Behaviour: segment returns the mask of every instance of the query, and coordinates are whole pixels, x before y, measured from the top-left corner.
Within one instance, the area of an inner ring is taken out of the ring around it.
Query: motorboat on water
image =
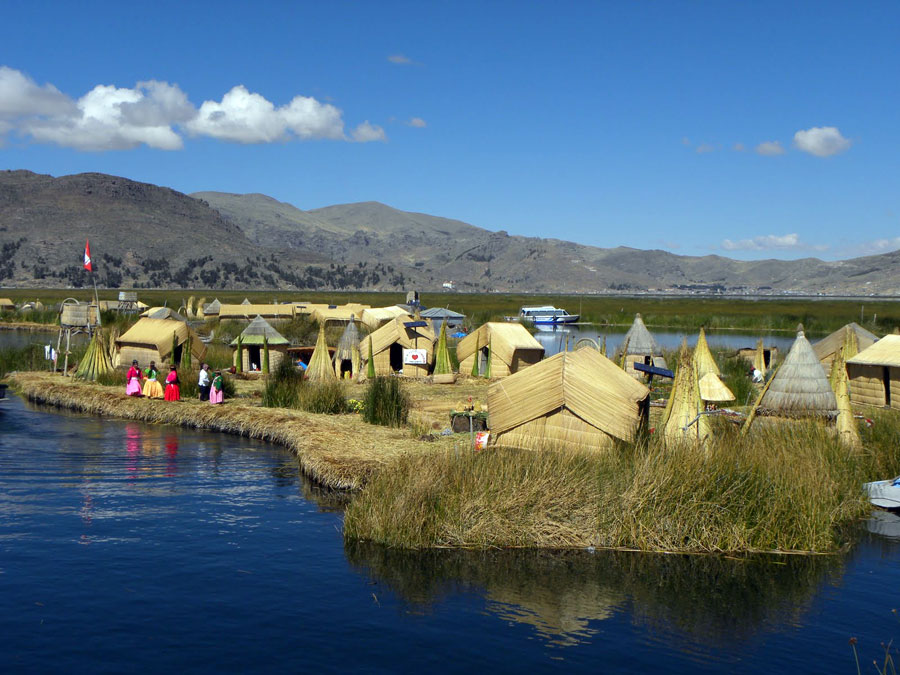
[[[579,319],[580,315],[569,314],[566,310],[550,306],[534,306],[532,307],[522,307],[517,318],[522,322],[532,323],[535,325],[560,325],[576,323]]]
[[[892,479],[870,482],[863,485],[871,503],[875,506],[887,509],[900,509],[900,477]]]

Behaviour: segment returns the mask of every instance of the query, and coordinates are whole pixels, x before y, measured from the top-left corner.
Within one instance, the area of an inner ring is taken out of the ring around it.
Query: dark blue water
[[[33,410],[14,398],[0,412],[0,651],[4,672],[448,671],[565,669],[596,672],[856,672],[847,639],[857,636],[864,666],[883,654],[879,644],[900,636],[900,623],[891,612],[900,602],[900,520],[885,516],[860,528],[859,544],[846,556],[732,559],[619,553],[435,552],[419,554],[359,545],[345,547],[340,533],[342,496],[317,488],[299,476],[290,456],[278,448],[225,436]]]

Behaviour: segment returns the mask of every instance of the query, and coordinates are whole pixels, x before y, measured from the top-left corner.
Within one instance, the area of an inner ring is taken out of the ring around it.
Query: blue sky
[[[0,39],[0,167],[61,175],[95,170],[191,191],[261,192],[305,209],[369,199],[516,234],[553,237],[606,247],[660,248],[691,255],[719,254],[742,259],[819,257],[833,259],[900,249],[900,191],[898,185],[900,82],[900,3],[554,2],[69,3],[4,0]]]

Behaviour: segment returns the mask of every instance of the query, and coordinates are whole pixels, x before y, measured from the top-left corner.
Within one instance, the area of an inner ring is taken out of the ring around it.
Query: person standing
[[[126,379],[127,381],[126,390],[126,394],[130,396],[142,396],[142,388],[141,384],[142,374],[138,364],[137,360],[133,360],[132,364],[127,373]]]
[[[154,361],[150,361],[150,366],[144,372],[146,379],[143,389],[143,395],[148,398],[152,398],[160,399],[164,398],[164,390],[158,380],[159,374]]]
[[[224,400],[224,396],[223,377],[221,371],[217,370],[211,384],[211,389],[209,395],[210,404],[221,404]]]
[[[202,401],[208,401],[210,398],[210,392],[211,384],[209,372],[209,366],[207,363],[203,363],[200,368],[198,384],[199,392],[199,399]]]
[[[171,365],[169,373],[166,378],[166,384],[164,397],[166,401],[180,401],[180,392],[179,381],[176,367],[175,365]]]

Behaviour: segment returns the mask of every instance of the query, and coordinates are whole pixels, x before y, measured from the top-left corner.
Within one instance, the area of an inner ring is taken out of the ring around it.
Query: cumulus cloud
[[[382,127],[370,124],[367,119],[352,131],[351,136],[354,141],[363,143],[377,141],[386,141],[387,137]]]
[[[765,141],[756,146],[755,150],[757,154],[768,156],[775,156],[784,154],[785,150],[779,141]]]
[[[398,54],[389,55],[387,58],[388,61],[394,64],[401,65],[410,65],[414,62],[408,57],[402,54],[398,53]]]
[[[239,143],[264,143],[290,140],[291,136],[301,139],[342,139],[344,135],[340,110],[329,104],[324,104],[311,97],[296,96],[289,104],[278,107],[259,94],[250,92],[242,85],[238,85],[225,94],[220,102],[206,101],[201,105],[198,114],[184,126],[191,133]]]
[[[424,128],[428,125],[424,119],[418,117],[414,117],[409,120],[407,124],[412,127],[419,128]]]
[[[818,157],[827,157],[841,153],[850,148],[851,141],[843,137],[837,127],[813,127],[809,129],[797,131],[794,136],[794,146],[803,151]]]
[[[751,238],[735,241],[728,239],[722,240],[721,247],[726,250],[733,251],[747,250],[752,251],[798,249],[824,250],[825,246],[813,246],[803,243],[796,233],[781,235],[762,235]]]
[[[8,134],[15,133],[40,143],[47,143],[89,151],[122,150],[144,145],[157,149],[174,150],[183,148],[183,133],[239,143],[265,143],[295,140],[327,139],[362,142],[387,140],[383,129],[366,121],[353,130],[349,137],[345,133],[341,109],[310,97],[296,96],[287,104],[278,107],[260,94],[251,92],[242,85],[235,86],[218,101],[204,101],[198,109],[177,85],[154,80],[139,82],[131,89],[99,84],[75,101],[50,84],[41,86],[19,71],[3,66],[0,70],[0,146]]]

